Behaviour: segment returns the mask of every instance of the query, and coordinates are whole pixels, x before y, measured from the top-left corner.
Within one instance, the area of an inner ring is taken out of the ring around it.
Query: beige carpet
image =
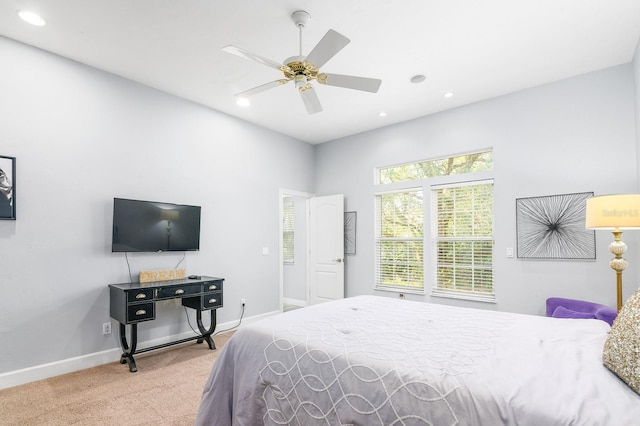
[[[233,333],[225,333],[214,337],[217,349],[211,352],[206,343],[198,344],[191,342],[135,356],[138,369],[137,373],[130,373],[127,365],[116,362],[7,389],[0,390],[0,425],[192,425],[195,419],[203,387],[213,364],[222,347]]]

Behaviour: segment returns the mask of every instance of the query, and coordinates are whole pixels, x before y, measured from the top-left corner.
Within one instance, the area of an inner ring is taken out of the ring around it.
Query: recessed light
[[[446,98],[450,98],[454,96],[454,92],[446,92],[443,96]]]
[[[236,102],[238,106],[245,107],[246,107],[250,106],[250,102],[249,99],[245,98],[238,98]]]
[[[414,75],[414,76],[410,78],[410,81],[415,84],[423,82],[426,78],[424,75],[420,74],[416,75]]]
[[[24,10],[18,13],[19,17],[28,23],[37,26],[44,26],[46,23],[42,17],[35,13],[30,11]]]
[[[387,113],[385,112],[381,112],[377,115],[379,115],[379,117],[386,117]]]

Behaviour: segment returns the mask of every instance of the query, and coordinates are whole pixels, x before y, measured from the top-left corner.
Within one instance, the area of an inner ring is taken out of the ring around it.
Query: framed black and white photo
[[[16,190],[16,161],[15,157],[0,156],[0,220],[16,220],[16,200],[15,196]]]
[[[356,254],[356,232],[357,212],[344,212],[344,254]]]
[[[593,196],[593,192],[567,194],[516,199],[517,258],[546,259],[596,259],[595,240],[595,231],[585,228],[586,208],[586,200]]]

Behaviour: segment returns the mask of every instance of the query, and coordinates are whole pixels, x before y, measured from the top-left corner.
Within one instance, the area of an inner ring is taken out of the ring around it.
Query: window
[[[412,163],[396,166],[386,167],[378,169],[378,175],[379,183],[382,184],[420,180],[440,176],[445,176],[478,172],[492,169],[492,151],[484,151],[480,152],[433,160]]]
[[[434,266],[434,288],[432,294],[453,297],[461,297],[474,300],[494,301],[493,280],[493,181],[483,181],[435,187],[432,191],[432,243]]]
[[[375,268],[375,290],[423,293],[426,285],[431,286],[431,295],[490,302],[495,302],[493,282],[493,180],[470,181],[470,174],[475,173],[478,179],[485,179],[492,176],[485,172],[493,170],[492,150],[482,151],[432,160],[422,161],[376,169],[378,185],[389,185],[395,190],[375,194],[376,207],[375,238],[376,249]],[[431,267],[429,273],[425,274],[425,258]],[[432,194],[424,201],[423,193]],[[424,228],[429,232],[425,238]]]
[[[415,189],[398,192],[391,192],[376,195],[376,289],[390,289],[415,291],[422,292],[424,288],[424,261],[423,240],[424,236],[423,199],[423,193],[421,189]]]
[[[295,222],[294,203],[290,200],[285,200],[283,204],[283,261],[286,263],[293,263],[295,259],[294,256],[294,230]]]

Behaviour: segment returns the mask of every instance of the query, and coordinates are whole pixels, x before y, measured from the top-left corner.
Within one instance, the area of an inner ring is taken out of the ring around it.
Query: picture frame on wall
[[[542,259],[591,260],[596,259],[595,231],[585,227],[586,209],[586,200],[594,195],[593,191],[578,193],[522,198],[516,199],[517,258]]]
[[[350,212],[344,212],[344,253],[351,255],[356,254],[356,232],[357,216],[357,212],[354,211]]]
[[[16,158],[14,157],[4,156],[0,155],[0,220],[16,220]]]

